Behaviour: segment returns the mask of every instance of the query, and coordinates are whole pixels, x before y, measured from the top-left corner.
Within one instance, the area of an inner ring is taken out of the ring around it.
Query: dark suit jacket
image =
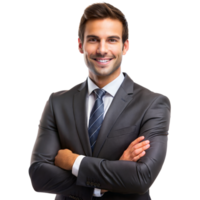
[[[133,82],[125,72],[125,79],[116,94],[104,119],[93,153],[91,151],[87,130],[86,107],[87,81],[74,87],[68,91],[63,91],[52,94],[47,102],[41,118],[37,139],[33,150],[29,172],[33,187],[37,191],[57,194],[56,200],[80,199],[85,200],[91,200],[94,188],[106,189],[110,191],[106,193],[100,198],[92,198],[97,200],[115,199],[150,200],[149,188],[157,176],[161,168],[165,158],[167,146],[167,139],[170,116],[170,103],[167,97],[160,94],[154,93],[143,87]],[[67,149],[71,150],[75,153],[86,156],[81,163],[78,177],[76,177],[69,171],[64,170],[54,165],[54,159],[59,149]],[[126,161],[119,161],[120,157],[129,144],[139,136],[143,136],[150,141],[150,148],[146,151],[146,155],[136,162]]]

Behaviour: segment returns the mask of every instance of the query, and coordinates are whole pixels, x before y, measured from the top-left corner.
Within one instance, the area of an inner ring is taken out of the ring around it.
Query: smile
[[[108,64],[112,59],[113,58],[109,59],[92,59],[95,60],[98,64],[102,64],[100,65],[104,64]]]

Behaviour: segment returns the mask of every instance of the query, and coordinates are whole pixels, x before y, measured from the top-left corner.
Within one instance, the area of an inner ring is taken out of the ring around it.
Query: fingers
[[[147,153],[144,151],[138,155],[134,157],[133,161],[135,161],[135,162],[145,155]]]
[[[149,148],[151,146],[149,145],[150,141],[148,140],[142,141],[144,138],[144,136],[140,136],[142,137],[139,137],[131,143],[127,149],[128,152],[134,155],[131,155],[134,157],[141,153],[143,151]]]
[[[138,143],[142,141],[142,139],[143,141],[145,137],[143,136],[141,136],[139,137],[132,142],[130,144],[127,149],[130,149]]]
[[[145,140],[147,141],[144,141],[140,143],[135,145],[132,149],[133,150],[134,150],[145,147],[145,146],[149,145],[150,141],[149,140]]]
[[[132,157],[132,161],[136,161],[135,162],[145,155],[146,154],[145,150],[147,150],[150,146],[150,141],[148,140],[141,142],[132,147],[131,151],[129,153],[132,155],[129,157]]]
[[[146,137],[143,136],[138,137],[135,141],[134,139],[135,144],[140,142],[141,141]]]
[[[147,139],[147,141],[142,142],[136,145],[132,148],[132,152],[130,153],[132,153],[134,157],[138,155],[149,148],[150,146],[149,142],[150,143]]]
[[[145,155],[145,150],[147,150],[150,146],[150,142],[149,140],[143,141],[145,137],[143,136],[138,137],[137,139],[130,143],[130,144],[126,150],[124,152],[120,158],[120,160],[135,161],[136,161],[141,158],[141,157]]]

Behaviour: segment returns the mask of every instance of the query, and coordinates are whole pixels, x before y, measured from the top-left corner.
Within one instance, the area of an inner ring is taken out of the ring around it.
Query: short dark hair
[[[117,19],[121,22],[123,26],[122,37],[123,45],[128,38],[128,24],[124,14],[118,9],[110,4],[106,3],[96,3],[89,6],[85,9],[80,22],[79,27],[78,35],[82,43],[84,42],[84,36],[85,28],[87,21],[94,19],[102,19],[106,18]]]

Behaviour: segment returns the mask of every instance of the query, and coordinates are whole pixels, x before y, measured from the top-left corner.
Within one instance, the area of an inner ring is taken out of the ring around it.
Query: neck
[[[92,74],[89,70],[89,76],[92,81],[100,88],[102,88],[111,82],[119,76],[121,72],[121,70],[117,71],[117,73],[114,73],[108,76],[99,76]]]

